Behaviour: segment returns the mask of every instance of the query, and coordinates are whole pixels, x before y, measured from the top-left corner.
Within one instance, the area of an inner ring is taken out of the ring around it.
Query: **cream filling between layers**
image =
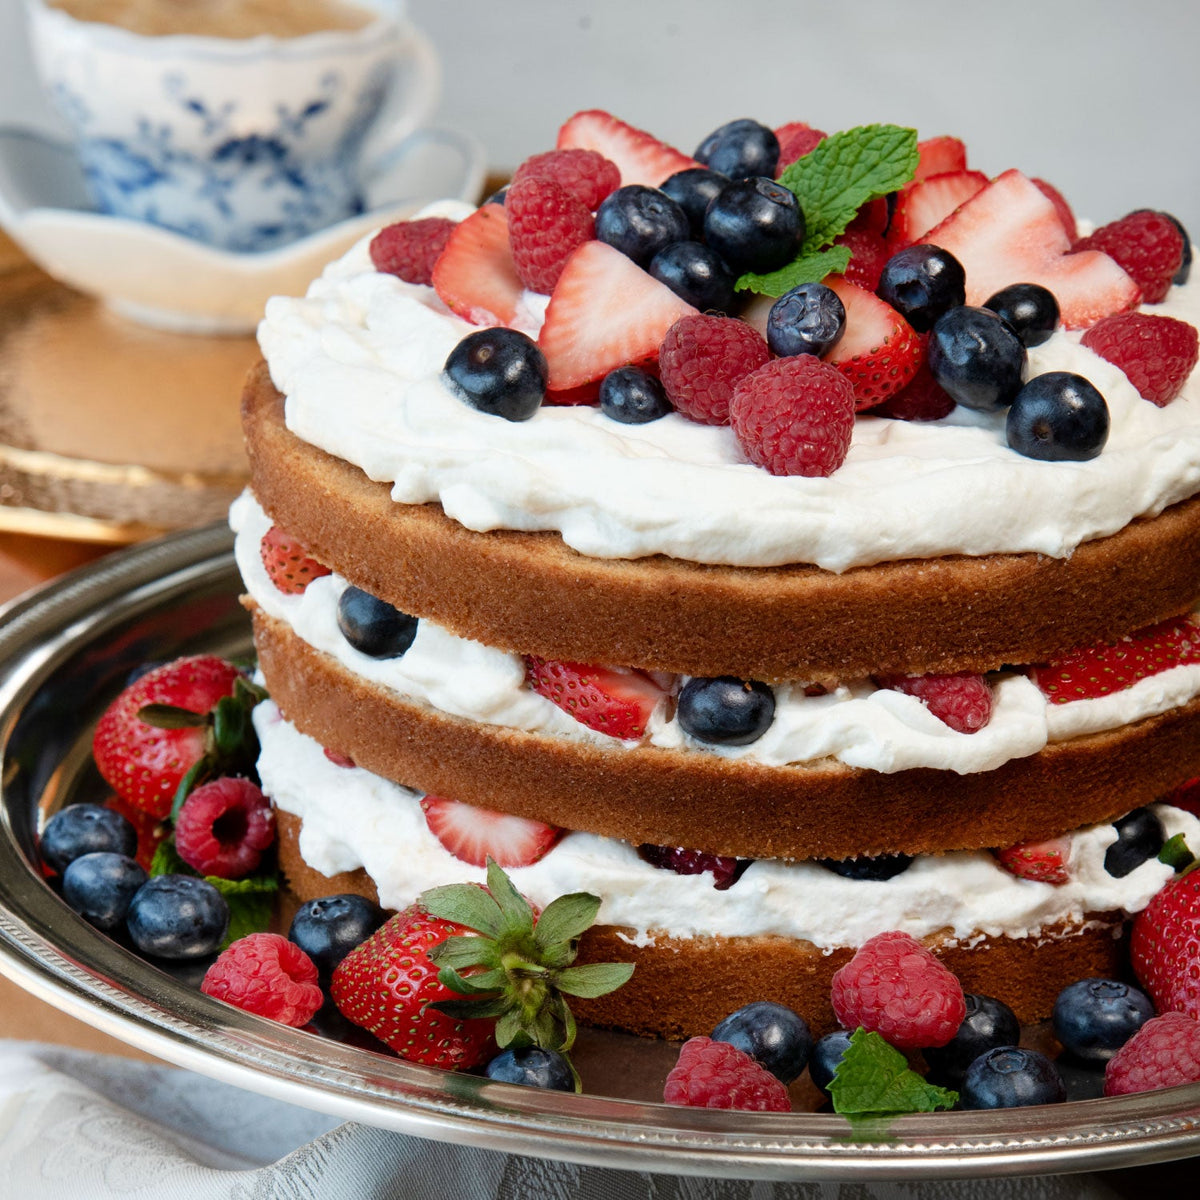
[[[715,890],[710,873],[684,877],[646,864],[629,843],[585,833],[569,833],[537,863],[508,871],[517,888],[542,907],[558,895],[583,890],[602,897],[598,923],[630,928],[637,944],[649,944],[657,934],[675,937],[777,935],[810,942],[824,950],[857,945],[879,932],[898,929],[918,937],[942,933],[964,943],[982,936],[1036,937],[1059,924],[1077,925],[1095,913],[1140,911],[1174,873],[1167,865],[1151,859],[1120,880],[1109,875],[1103,865],[1106,850],[1117,838],[1112,825],[1099,825],[1068,834],[1070,882],[1057,886],[1012,877],[986,850],[917,858],[904,873],[883,882],[847,880],[814,863],[758,859],[728,891]],[[484,880],[485,872],[453,857],[429,830],[415,793],[359,768],[337,767],[326,758],[320,746],[285,721],[269,700],[256,708],[255,723],[262,745],[259,767],[264,789],[278,807],[302,820],[299,848],[306,863],[325,876],[363,868],[374,881],[385,907],[401,909],[428,887],[465,880]],[[1168,837],[1181,832],[1192,849],[1200,849],[1200,821],[1178,808],[1152,805]]]

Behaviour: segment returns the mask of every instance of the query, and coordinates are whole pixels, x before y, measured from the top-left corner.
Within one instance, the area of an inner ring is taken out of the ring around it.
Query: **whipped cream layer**
[[[995,769],[1006,761],[1036,753],[1049,742],[1120,727],[1181,705],[1200,694],[1200,665],[1171,668],[1108,697],[1051,705],[1032,681],[1016,673],[992,675],[993,709],[988,725],[973,734],[958,733],[940,720],[917,698],[859,679],[819,696],[806,696],[802,683],[776,685],[774,721],[761,738],[749,745],[724,747],[702,743],[687,735],[664,703],[649,721],[648,741],[660,747],[701,752],[777,766],[835,760],[847,766],[889,772],[925,767],[965,774]],[[430,621],[420,620],[412,646],[400,658],[374,659],[351,647],[337,627],[337,602],[348,583],[336,574],[314,579],[301,594],[284,594],[273,585],[261,561],[260,543],[272,522],[248,492],[231,506],[236,560],[247,590],[265,613],[283,622],[310,647],[331,655],[352,674],[447,714],[487,724],[613,746],[617,740],[588,728],[527,686],[524,658],[459,637]]]
[[[258,334],[275,384],[287,397],[286,422],[300,438],[356,465],[372,480],[388,482],[397,503],[438,502],[467,529],[553,530],[579,552],[595,557],[633,558],[660,553],[696,562],[758,567],[809,562],[832,571],[899,559],[1031,551],[1062,558],[1084,541],[1114,533],[1137,517],[1154,515],[1200,490],[1200,373],[1194,373],[1178,398],[1162,410],[1142,399],[1120,370],[1080,345],[1080,334],[1060,332],[1029,352],[1028,376],[1058,369],[1082,374],[1107,397],[1112,428],[1104,452],[1089,462],[1044,463],[1023,457],[1006,446],[1004,413],[982,414],[960,407],[939,422],[918,423],[859,416],[846,463],[829,478],[778,477],[746,462],[730,428],[701,425],[674,413],[646,425],[621,425],[592,407],[543,406],[530,421],[514,423],[478,412],[459,400],[440,379],[446,358],[458,341],[476,328],[449,312],[433,290],[373,270],[366,238],[314,280],[305,298],[272,298]],[[1173,287],[1165,303],[1145,309],[1200,325],[1200,288]],[[544,311],[545,297],[529,295],[519,325],[535,334]],[[470,209],[441,203],[424,212],[461,218]]]
[[[541,907],[560,894],[582,890],[602,897],[598,923],[630,928],[632,941],[647,945],[657,934],[678,937],[779,935],[811,942],[824,950],[857,945],[879,932],[899,929],[918,938],[941,933],[963,943],[984,936],[1036,937],[1055,926],[1077,924],[1095,914],[1140,911],[1173,874],[1171,867],[1152,859],[1118,880],[1103,869],[1105,851],[1117,838],[1113,825],[1100,825],[1069,834],[1069,882],[1058,887],[1012,876],[988,852],[962,852],[916,859],[906,871],[888,881],[848,880],[815,863],[762,860],[753,862],[730,890],[716,891],[709,872],[687,877],[646,864],[628,842],[570,832],[537,863],[508,871],[517,888]],[[401,909],[429,887],[466,880],[484,881],[485,871],[461,862],[447,851],[427,827],[417,794],[361,769],[334,766],[315,741],[297,732],[268,700],[257,707],[254,720],[262,745],[259,769],[264,789],[278,807],[303,820],[299,848],[306,863],[327,876],[362,867],[372,877],[385,907]],[[1167,837],[1181,832],[1191,849],[1200,849],[1200,820],[1170,805],[1154,805]]]

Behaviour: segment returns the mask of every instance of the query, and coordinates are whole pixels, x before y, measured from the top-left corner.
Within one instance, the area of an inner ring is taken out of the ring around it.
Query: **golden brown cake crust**
[[[802,1014],[818,1037],[837,1026],[829,1000],[832,974],[853,955],[848,947],[825,954],[813,944],[780,937],[728,938],[657,938],[653,946],[633,947],[615,926],[590,929],[583,939],[579,961],[634,961],[637,965],[632,980],[616,992],[592,1001],[571,1001],[576,1015],[585,1022],[668,1039],[708,1034],[721,1019],[752,1000],[775,1000]],[[985,938],[969,948],[932,937],[926,942],[969,992],[997,997],[1010,1005],[1024,1024],[1047,1018],[1063,982],[1092,976],[1113,977],[1121,964],[1120,919],[1111,915],[1078,928],[1054,927],[1035,939]],[[300,819],[277,809],[280,863],[290,891],[301,901],[346,891],[379,900],[372,880],[362,869],[327,878],[304,863],[298,849]]]
[[[714,754],[615,743],[613,749],[450,717],[355,676],[251,603],[259,662],[273,699],[296,728],[376,774],[427,792],[577,830],[630,840],[756,858],[842,857],[895,852],[915,854],[1011,845],[1111,819],[1160,796],[1188,775],[1200,774],[1200,701],[1117,730],[1049,746],[1034,756],[1012,760],[994,771],[963,775],[923,768],[888,774],[830,764],[813,767],[772,767],[722,758]]]
[[[445,516],[439,505],[396,505],[386,484],[371,482],[360,470],[297,439],[283,424],[283,401],[262,363],[247,380],[243,416],[254,492],[270,516],[321,560],[355,584],[415,615],[432,619],[455,633],[507,650],[566,660],[637,666],[694,675],[830,682],[884,672],[987,671],[1008,663],[1036,663],[1079,645],[1115,638],[1189,609],[1200,593],[1200,497],[1176,505],[1155,519],[1136,521],[1113,536],[1084,544],[1067,560],[1024,554],[905,561],[833,573],[809,566],[756,569],[698,565],[660,556],[634,560],[593,559],[574,552],[555,533],[471,532]]]

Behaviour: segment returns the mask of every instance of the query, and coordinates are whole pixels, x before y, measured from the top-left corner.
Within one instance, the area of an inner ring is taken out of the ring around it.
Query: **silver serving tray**
[[[1200,1085],[1131,1097],[986,1113],[944,1113],[857,1124],[831,1114],[738,1114],[674,1108],[653,1102],[672,1055],[662,1043],[598,1033],[581,1040],[580,1071],[593,1094],[570,1096],[508,1086],[418,1066],[257,1018],[202,995],[186,978],[172,976],[138,958],[76,917],[45,883],[35,862],[37,831],[46,814],[98,784],[88,751],[92,724],[133,667],[190,652],[246,655],[251,646],[227,529],[216,526],[169,537],[107,558],[0,610],[0,972],[57,1007],[149,1053],[232,1084],[346,1118],[422,1137],[616,1168],[759,1179],[870,1179],[1049,1173],[1112,1168],[1200,1152]]]

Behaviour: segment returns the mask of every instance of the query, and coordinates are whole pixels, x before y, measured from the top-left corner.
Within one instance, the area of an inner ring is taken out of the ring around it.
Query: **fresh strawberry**
[[[845,246],[851,250],[851,259],[844,272],[845,279],[869,292],[874,292],[878,286],[881,273],[894,250],[881,234],[862,227],[855,228],[853,224],[835,239],[835,244]]]
[[[1161,798],[1161,802],[1181,809],[1190,813],[1195,816],[1200,817],[1200,776],[1186,780]]]
[[[279,592],[293,595],[302,594],[312,580],[332,574],[329,569],[308,555],[306,548],[296,539],[285,533],[278,526],[272,525],[262,539],[260,545],[260,556],[267,575]]]
[[[614,163],[595,151],[578,149],[550,151],[533,156],[521,164],[513,175],[512,184],[533,177],[551,179],[582,203],[589,211],[594,212],[608,195],[621,184],[620,172]]]
[[[828,135],[823,131],[814,128],[803,122],[796,121],[787,123],[774,130],[780,146],[780,150],[776,172],[777,179],[791,163],[811,152]]]
[[[596,151],[617,165],[622,185],[639,184],[657,188],[666,178],[679,171],[699,166],[694,160],[646,133],[601,110],[587,110],[575,114],[560,128],[557,140],[557,149],[580,149]]]
[[[670,326],[681,317],[693,314],[697,311],[615,248],[595,240],[584,243],[570,256],[553,291],[538,339],[549,368],[548,387],[561,392],[601,378],[616,367],[657,359],[658,348]]]
[[[1200,626],[1187,615],[1167,620],[1123,638],[1114,644],[1100,644],[1079,649],[1049,664],[1033,667],[1031,674],[1032,679],[1052,703],[1065,703],[1079,699],[1097,698],[1128,688],[1141,679],[1178,666],[1200,663]]]
[[[1037,188],[1054,204],[1060,220],[1070,240],[1074,243],[1078,235],[1076,218],[1071,208],[1059,190],[1046,181],[1035,177],[1031,180]]]
[[[598,402],[600,387],[602,380],[598,379],[572,388],[559,390],[547,390],[542,405],[574,406],[579,405],[592,405]]]
[[[891,211],[888,198],[881,196],[869,201],[863,205],[847,227],[847,231],[858,231],[872,233],[882,237],[887,234],[891,219]]]
[[[928,335],[922,333],[922,360],[913,378],[905,387],[871,410],[871,415],[911,421],[932,421],[947,416],[957,404],[934,379],[929,369],[925,351]]]
[[[983,172],[964,170],[933,175],[905,186],[899,196],[889,232],[889,243],[896,249],[922,242],[928,232],[937,226],[960,206],[987,186],[989,180]]]
[[[1083,334],[1082,344],[1119,368],[1143,398],[1160,407],[1167,406],[1178,394],[1200,358],[1200,337],[1192,325],[1172,318],[1138,312],[1119,314],[1100,320]]]
[[[1042,284],[1056,296],[1065,328],[1085,328],[1103,317],[1136,307],[1142,297],[1139,287],[1111,257],[1094,249],[1071,254],[1070,242],[1054,205],[1029,178],[1014,170],[1004,172],[923,237],[926,242],[937,245],[957,257],[966,272],[966,303],[979,306],[1003,287],[1022,282]]]
[[[897,311],[871,293],[839,276],[830,276],[824,281],[841,299],[846,311],[845,333],[824,359],[839,369],[850,381],[854,389],[856,409],[860,411],[880,403],[906,386],[914,376],[923,358],[922,344],[918,335]]]
[[[509,325],[514,321],[524,289],[513,262],[509,244],[507,215],[503,205],[486,204],[455,227],[432,272],[433,286],[444,303],[462,318],[480,326]]]
[[[1177,223],[1167,214],[1150,210],[1139,210],[1099,228],[1075,244],[1075,251],[1089,250],[1101,251],[1112,257],[1139,286],[1147,303],[1158,303],[1165,298],[1174,277],[1181,267],[1184,250],[1184,240]]]
[[[1059,886],[1068,882],[1070,877],[1068,869],[1070,846],[1068,839],[1060,837],[1038,842],[1024,842],[1005,849],[994,851],[996,859],[1008,872],[1017,877]]]
[[[594,219],[586,206],[553,180],[533,176],[511,183],[504,203],[508,220],[510,248],[515,269],[522,283],[530,290],[546,294],[551,293],[571,253],[594,236]]]
[[[965,145],[961,140],[950,136],[940,136],[918,142],[917,146],[919,158],[914,174],[914,180],[919,181],[932,176],[949,172],[961,172],[967,170],[967,153]]]
[[[133,857],[149,873],[158,845],[168,836],[169,828],[161,819],[123,800],[120,796],[112,795],[105,802],[105,807],[112,809],[130,821],[137,835],[137,846]]]
[[[642,672],[526,656],[527,677],[531,687],[587,727],[623,740],[639,739],[645,736],[648,720],[667,693]]]
[[[461,861],[477,867],[486,866],[489,857],[505,868],[528,866],[542,858],[562,836],[565,830],[540,822],[485,809],[428,794],[420,801],[428,826],[446,850]]]
[[[1177,1010],[1200,1020],[1200,870],[1192,869],[1169,881],[1134,919],[1130,939],[1130,959],[1136,976],[1151,998],[1160,1014]]]

